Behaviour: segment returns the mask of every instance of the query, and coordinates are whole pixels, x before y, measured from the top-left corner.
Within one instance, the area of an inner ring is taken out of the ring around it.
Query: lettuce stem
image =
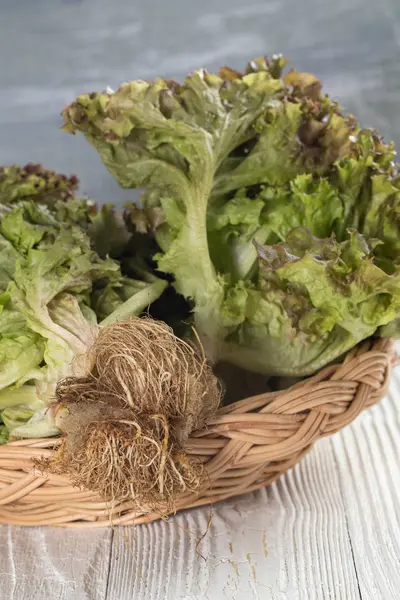
[[[100,326],[103,327],[139,314],[149,306],[153,302],[158,299],[169,283],[164,280],[159,279],[145,288],[145,289],[135,294],[120,306],[100,323]]]

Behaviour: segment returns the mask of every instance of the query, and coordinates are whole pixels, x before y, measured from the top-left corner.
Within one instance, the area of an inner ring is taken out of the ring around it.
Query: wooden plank
[[[348,533],[347,519],[341,494],[334,452],[328,440],[324,440],[298,467],[269,488],[209,508],[190,511],[176,516],[168,523],[158,523],[134,529],[117,530],[114,540],[107,599],[140,598],[144,600],[199,600],[232,598],[232,600],[262,599],[303,600],[329,598],[351,600],[359,598],[357,580]],[[198,541],[207,529],[210,513],[213,517],[208,533],[197,545]]]
[[[28,528],[2,525],[0,529],[0,600],[104,600],[106,593],[106,586],[109,562],[111,539],[111,531],[106,529],[89,531],[65,530],[48,527]]]
[[[379,598],[398,600],[400,593],[400,378],[398,370],[392,381],[388,397],[379,405],[374,407],[340,435],[333,438],[331,442],[336,458],[344,504],[348,519],[348,524],[357,572],[362,600],[375,600]]]

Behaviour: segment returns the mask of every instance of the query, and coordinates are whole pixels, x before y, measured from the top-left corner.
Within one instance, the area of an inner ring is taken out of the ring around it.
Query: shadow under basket
[[[186,445],[187,453],[204,463],[208,476],[203,488],[195,495],[183,494],[176,505],[176,511],[208,504],[252,491],[267,485],[296,464],[310,449],[315,441],[338,431],[355,419],[362,411],[376,403],[385,395],[391,369],[395,361],[394,342],[381,339],[367,341],[350,352],[342,363],[326,367],[317,374],[285,390],[257,395],[221,408],[204,429],[193,433]],[[130,502],[109,505],[90,492],[73,487],[67,477],[56,475],[43,476],[33,465],[33,459],[48,455],[59,442],[57,438],[23,440],[0,446],[0,523],[34,526],[43,525],[81,528],[148,523],[162,516],[148,511],[135,512]]]

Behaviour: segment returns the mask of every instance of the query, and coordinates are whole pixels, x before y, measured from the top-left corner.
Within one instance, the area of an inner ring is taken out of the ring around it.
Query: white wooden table
[[[32,529],[9,526],[0,526],[0,600],[257,600],[381,600],[400,600],[400,370],[393,377],[389,396],[344,431],[320,442],[301,464],[268,488],[209,508],[192,510],[178,515],[169,521],[132,528],[79,531],[43,527]]]

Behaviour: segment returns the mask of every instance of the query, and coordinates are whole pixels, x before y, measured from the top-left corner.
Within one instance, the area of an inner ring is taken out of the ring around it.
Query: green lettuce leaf
[[[22,422],[14,428],[9,431],[9,439],[10,441],[23,438],[36,438],[53,437],[59,435],[60,431],[55,421],[55,417],[54,412],[47,407],[43,407],[42,409],[36,410],[30,419],[24,422]]]
[[[19,255],[11,243],[0,233],[0,295],[6,290],[9,283],[15,271],[16,261]]]
[[[17,407],[23,405],[32,409],[43,406],[43,402],[38,397],[36,387],[33,385],[25,384],[20,386],[10,386],[0,391],[0,411],[6,408]]]
[[[1,416],[4,424],[10,432],[14,429],[26,423],[31,419],[35,412],[30,409],[22,407],[11,408],[8,408],[2,411]]]
[[[0,445],[5,444],[9,441],[9,432],[8,428],[4,425],[1,425],[0,423]]]
[[[0,390],[19,382],[23,381],[28,373],[30,373],[39,366],[44,357],[45,345],[39,334],[29,329],[25,318],[19,311],[12,308],[9,294],[3,293],[0,297]]]
[[[256,247],[261,261],[259,286],[247,288],[243,304],[241,325],[227,338],[227,342],[221,353],[222,359],[260,372],[296,376],[307,375],[336,359],[358,343],[392,321],[400,311],[400,272],[393,275],[388,274],[374,264],[373,244],[369,246],[364,237],[354,231],[350,231],[348,239],[339,243],[334,239],[316,239],[307,228],[299,228],[292,231],[284,244]]]

